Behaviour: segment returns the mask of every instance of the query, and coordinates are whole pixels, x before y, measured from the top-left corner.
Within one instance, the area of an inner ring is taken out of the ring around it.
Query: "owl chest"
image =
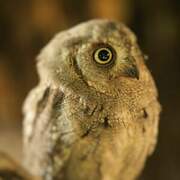
[[[86,136],[80,139],[75,143],[73,144],[70,159],[69,157],[68,164],[66,170],[67,175],[73,174],[73,179],[84,179],[93,180],[95,179],[104,180],[109,178],[114,180],[119,179],[120,170],[121,172],[126,166],[124,163],[128,158],[129,168],[137,159],[133,156],[138,157],[133,153],[138,153],[133,151],[135,149],[133,145],[133,140],[128,140],[128,136],[127,132],[123,131],[118,133],[114,133],[110,130],[101,129],[101,131],[99,134],[91,132]]]

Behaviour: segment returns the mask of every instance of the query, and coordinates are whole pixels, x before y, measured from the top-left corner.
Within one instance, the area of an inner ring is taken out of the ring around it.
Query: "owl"
[[[144,56],[138,46],[135,35],[123,24],[115,21],[98,19],[82,23],[70,29],[57,34],[41,52],[37,59],[37,66],[39,77],[39,84],[31,91],[26,100],[24,106],[24,147],[25,167],[34,175],[39,176],[46,180],[132,180],[136,178],[143,168],[147,158],[153,151],[156,144],[160,109],[157,90],[153,79],[144,62]]]

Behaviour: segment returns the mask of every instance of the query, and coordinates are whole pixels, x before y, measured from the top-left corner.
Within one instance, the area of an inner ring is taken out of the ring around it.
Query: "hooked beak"
[[[126,76],[133,78],[137,78],[135,79],[139,80],[139,71],[137,67],[135,66],[137,65],[133,65],[131,66],[126,68],[126,70],[124,72],[125,76]]]

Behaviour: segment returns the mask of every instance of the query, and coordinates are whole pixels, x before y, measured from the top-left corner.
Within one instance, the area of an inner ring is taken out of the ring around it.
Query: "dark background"
[[[139,43],[145,54],[148,54],[149,58],[147,64],[151,71],[156,81],[159,90],[160,100],[163,110],[161,115],[159,141],[155,153],[148,161],[144,171],[141,177],[142,180],[180,180],[180,85],[180,17],[180,1],[170,0],[85,0],[14,0],[0,0],[0,150],[4,150],[21,162],[22,157],[21,146],[21,138],[22,116],[21,109],[23,101],[28,92],[38,82],[35,66],[35,58],[41,49],[52,37],[56,32],[70,27],[80,22],[97,17],[115,19],[124,22],[138,35]]]

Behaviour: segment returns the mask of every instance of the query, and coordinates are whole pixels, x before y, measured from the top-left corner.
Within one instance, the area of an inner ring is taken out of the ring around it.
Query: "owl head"
[[[118,22],[106,20],[93,20],[81,24],[67,31],[64,31],[56,35],[52,41],[44,48],[38,58],[38,67],[41,80],[46,83],[56,85],[61,87],[63,91],[72,91],[79,93],[82,89],[86,89],[90,88],[107,95],[119,95],[119,90],[123,90],[121,83],[125,84],[124,89],[128,87],[130,82],[135,85],[145,81],[149,81],[150,77],[144,63],[143,56],[137,44],[135,35],[124,25]]]

